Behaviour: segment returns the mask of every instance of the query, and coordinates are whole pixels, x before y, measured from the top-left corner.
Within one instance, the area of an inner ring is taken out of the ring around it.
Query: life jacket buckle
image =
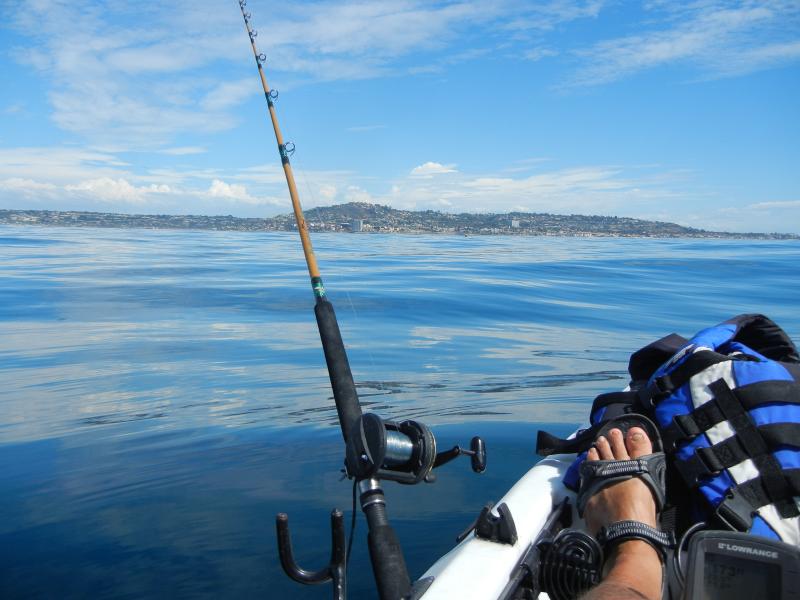
[[[715,515],[722,524],[734,531],[749,531],[753,523],[753,515],[755,511],[750,503],[733,489],[730,489],[726,494],[725,498],[717,507],[715,511]]]
[[[649,383],[637,392],[637,396],[641,404],[648,409],[654,409],[657,402],[667,397],[675,389],[668,374],[652,379]]]

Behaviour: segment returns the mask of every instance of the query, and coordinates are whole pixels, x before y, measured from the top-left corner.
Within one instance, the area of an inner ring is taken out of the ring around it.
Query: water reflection
[[[328,561],[328,511],[351,504],[349,483],[339,478],[343,450],[312,309],[312,300],[295,235],[0,227],[0,408],[0,597],[325,597],[329,591],[295,586],[278,571],[272,520],[278,510],[290,511],[299,562],[314,568]],[[536,428],[541,424],[564,435],[585,421],[588,403],[598,393],[622,387],[629,351],[673,330],[686,334],[739,312],[765,311],[797,338],[800,320],[796,313],[798,248],[791,243],[663,240],[606,240],[369,236],[320,235],[314,241],[335,304],[363,405],[387,418],[422,420],[435,429],[441,446],[466,443],[476,432],[486,437],[490,471],[478,478],[457,461],[444,467],[435,486],[391,487],[389,504],[413,574],[421,573],[475,517],[485,501],[498,498],[532,463]],[[373,597],[362,524],[352,564],[352,597]]]
[[[275,512],[288,510],[298,562],[316,568],[328,561],[328,514],[333,507],[350,508],[350,486],[336,475],[341,463],[341,444],[338,430],[242,430],[223,432],[212,430],[111,437],[101,443],[83,436],[17,445],[13,454],[0,453],[4,492],[0,500],[4,518],[0,524],[0,558],[5,576],[0,579],[1,597],[283,597],[316,598],[328,596],[327,590],[297,586],[280,572],[276,557],[273,522]],[[491,452],[506,459],[496,460],[487,476],[469,476],[467,461],[442,468],[438,483],[413,489],[387,484],[389,508],[415,576],[453,545],[454,538],[475,516],[485,501],[496,499],[532,460],[533,425],[491,428],[482,423],[460,428],[446,427],[437,432],[442,445],[461,443],[477,432],[485,436]],[[359,515],[356,546],[350,565],[352,598],[374,595],[365,542],[365,524]],[[423,524],[436,523],[435,532]]]

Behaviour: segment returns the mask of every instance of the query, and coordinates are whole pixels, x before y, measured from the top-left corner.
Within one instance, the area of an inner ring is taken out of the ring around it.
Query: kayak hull
[[[554,455],[543,459],[530,469],[493,507],[492,514],[498,516],[496,509],[500,504],[505,503],[513,518],[518,538],[513,545],[482,539],[476,536],[474,530],[462,541],[449,552],[443,556],[422,575],[420,581],[433,578],[421,597],[425,600],[464,599],[486,600],[498,598],[508,583],[510,575],[529,546],[537,538],[554,507],[568,497],[571,508],[575,505],[575,494],[564,486],[563,479],[566,471],[575,459],[575,455]],[[573,514],[573,528],[582,526]]]

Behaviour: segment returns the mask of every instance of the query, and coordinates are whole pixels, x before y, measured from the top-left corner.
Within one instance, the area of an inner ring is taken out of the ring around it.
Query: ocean
[[[328,563],[330,510],[343,509],[349,526],[352,485],[341,477],[343,448],[313,313],[313,298],[297,235],[288,233],[0,227],[0,598],[328,598],[328,586],[305,587],[288,580],[278,564],[273,517],[288,512],[296,557],[301,566],[314,570]],[[459,459],[439,469],[437,483],[407,486],[386,482],[388,509],[414,579],[454,544],[455,537],[474,520],[486,502],[496,500],[533,464],[537,429],[566,434],[584,422],[594,395],[626,386],[628,354],[671,331],[687,335],[743,312],[764,312],[800,341],[800,245],[795,241],[321,234],[312,237],[325,284],[336,311],[364,409],[388,419],[423,421],[435,432],[440,450],[482,435],[487,445],[488,471],[472,474],[468,460]],[[360,510],[348,579],[350,598],[376,598]]]

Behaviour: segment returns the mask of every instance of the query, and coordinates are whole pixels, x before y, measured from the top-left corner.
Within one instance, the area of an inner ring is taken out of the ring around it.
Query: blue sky
[[[259,48],[267,57],[267,81],[280,92],[276,105],[285,139],[297,145],[293,161],[303,207],[365,200],[404,209],[435,209],[450,212],[540,212],[613,215],[657,219],[716,230],[800,232],[800,1],[718,2],[519,0],[276,2],[248,0]],[[0,0],[0,208],[87,210],[134,213],[274,215],[291,209],[258,77],[237,0],[113,1]]]

